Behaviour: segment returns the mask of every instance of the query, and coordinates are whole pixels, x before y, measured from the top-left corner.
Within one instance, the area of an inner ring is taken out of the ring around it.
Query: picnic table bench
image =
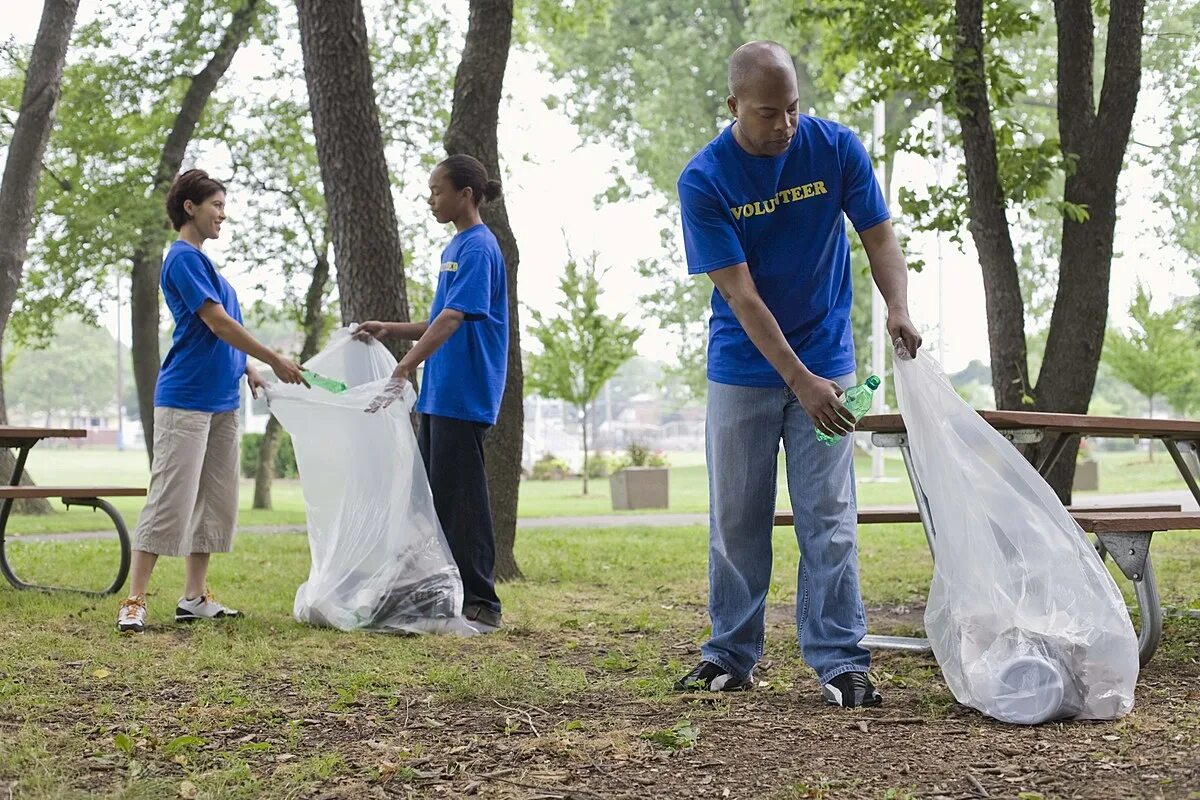
[[[23,499],[60,499],[65,506],[84,506],[105,512],[113,523],[119,540],[120,560],[116,576],[107,588],[100,591],[73,589],[90,595],[104,595],[116,593],[124,584],[128,574],[131,556],[131,547],[129,534],[120,512],[104,499],[108,497],[140,497],[146,495],[146,489],[138,487],[67,486],[19,486],[30,450],[40,441],[51,438],[84,438],[88,433],[83,429],[0,426],[0,447],[16,448],[18,452],[14,469],[7,486],[0,486],[0,571],[12,586],[18,589],[57,590],[67,588],[33,584],[24,581],[16,575],[9,562],[6,547],[6,530],[15,501]]]
[[[1096,548],[1101,557],[1110,556],[1123,575],[1132,581],[1139,608],[1139,656],[1143,666],[1151,660],[1161,640],[1163,616],[1149,551],[1154,533],[1185,530],[1200,530],[1200,512],[1184,510],[1173,504],[1133,504],[1106,507],[1074,505],[1066,507],[1083,530],[1097,536]],[[1037,466],[1040,475],[1046,476],[1073,437],[1158,439],[1165,445],[1191,494],[1200,506],[1200,478],[1183,456],[1190,452],[1200,462],[1200,420],[1164,420],[1013,411],[979,411],[980,416],[1015,445],[1050,441],[1050,448]],[[932,555],[936,534],[927,499],[914,468],[903,420],[899,414],[865,416],[856,429],[872,433],[873,446],[900,448],[916,501],[916,507],[860,508],[859,524],[886,523],[921,523]],[[929,650],[928,640],[909,637],[867,636],[863,643],[868,646],[887,649]],[[780,510],[775,516],[775,526],[793,525],[792,513]]]

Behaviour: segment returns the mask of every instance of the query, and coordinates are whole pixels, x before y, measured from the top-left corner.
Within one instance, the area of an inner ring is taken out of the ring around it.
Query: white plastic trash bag
[[[293,614],[298,621],[345,630],[362,629],[391,632],[450,632],[469,635],[475,632],[460,615],[463,596],[461,578],[436,517],[431,492],[410,420],[414,397],[411,390],[387,408],[371,415],[363,411],[386,384],[397,362],[381,343],[352,340],[348,328],[335,331],[328,346],[304,366],[316,373],[345,382],[349,388],[338,394],[320,388],[275,384],[269,389],[269,408],[292,437],[307,513],[307,529],[312,561],[309,578],[297,591]]]
[[[997,719],[1016,724],[1035,724],[1054,719],[1113,719],[1131,711],[1139,668],[1137,640],[1121,594],[1090,542],[1047,483],[1017,450],[960,398],[936,362],[922,350],[915,359],[898,356],[895,361],[896,391],[919,481],[928,499],[936,534],[934,573],[925,615],[925,627],[947,684],[957,700]]]

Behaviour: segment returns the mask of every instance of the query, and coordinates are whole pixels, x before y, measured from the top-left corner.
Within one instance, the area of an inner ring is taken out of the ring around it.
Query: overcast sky
[[[647,288],[633,270],[638,260],[660,252],[655,200],[627,201],[596,209],[592,198],[608,186],[610,165],[629,161],[630,155],[602,145],[583,144],[568,118],[538,101],[553,89],[531,55],[514,52],[506,74],[506,95],[519,100],[506,102],[501,114],[500,145],[508,172],[504,176],[507,205],[521,252],[519,290],[522,303],[548,312],[557,299],[557,281],[566,257],[565,237],[576,256],[597,250],[602,264],[610,268],[606,308],[626,311],[646,329],[638,347],[642,355],[666,361],[674,360],[673,344],[651,321],[641,319],[636,297]],[[932,347],[944,342],[941,356],[948,371],[959,370],[972,359],[988,360],[982,281],[968,235],[965,254],[944,240],[939,270],[935,237],[919,236],[909,248],[929,266],[910,280],[910,303],[915,323],[924,330]],[[1153,288],[1157,307],[1174,297],[1197,292],[1189,267],[1154,231],[1158,213],[1151,201],[1156,187],[1147,170],[1130,166],[1121,176],[1121,191],[1124,201],[1118,226],[1109,315],[1118,326],[1127,322],[1126,310],[1139,277]],[[32,43],[40,14],[39,2],[8,3],[0,23],[0,39]],[[236,85],[271,69],[264,48],[242,48],[226,80]],[[1142,92],[1133,138],[1152,144],[1158,140],[1160,105],[1150,93]],[[933,178],[933,165],[902,157],[895,168],[894,187],[927,185]],[[434,237],[414,248],[425,265],[433,265],[446,240]],[[399,214],[425,214],[420,193],[414,192],[399,203]],[[230,277],[245,302],[252,298],[247,277],[232,273]],[[96,4],[83,0],[79,22],[95,17]],[[231,222],[236,224],[237,197],[230,197]],[[219,267],[221,260],[220,242],[210,247]],[[115,314],[104,318],[110,329],[115,329]],[[461,6],[465,22],[465,2],[454,0],[449,7]],[[128,332],[127,307],[123,327]]]

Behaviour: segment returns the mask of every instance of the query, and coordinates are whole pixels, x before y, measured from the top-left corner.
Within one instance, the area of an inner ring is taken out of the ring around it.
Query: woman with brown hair
[[[238,416],[241,378],[245,374],[254,397],[266,385],[256,369],[247,363],[247,354],[269,365],[282,382],[307,384],[298,365],[261,344],[243,326],[236,292],[202,250],[205,240],[218,238],[225,217],[225,187],[202,170],[194,169],[179,174],[166,198],[166,211],[180,238],[171,245],[162,267],[160,285],[174,320],[173,344],[161,368],[155,391],[154,456],[149,495],[135,532],[129,597],[121,602],[116,626],[120,632],[142,633],[145,629],[147,584],[160,554],[186,558],[186,584],[174,616],[177,622],[234,617],[240,613],[217,602],[206,586],[210,553],[230,551],[238,507]]]

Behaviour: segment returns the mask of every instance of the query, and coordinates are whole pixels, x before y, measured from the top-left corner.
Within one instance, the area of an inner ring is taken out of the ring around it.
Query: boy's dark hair
[[[185,201],[189,200],[198,205],[218,193],[224,193],[227,189],[221,182],[211,178],[204,170],[190,169],[178,175],[167,194],[166,203],[167,214],[175,230],[179,231],[188,220],[189,216],[184,208]]]
[[[474,201],[477,206],[484,201],[491,201],[500,197],[502,190],[500,182],[489,178],[485,167],[478,159],[466,154],[451,155],[437,166],[443,168],[457,191],[468,187],[472,189]]]

